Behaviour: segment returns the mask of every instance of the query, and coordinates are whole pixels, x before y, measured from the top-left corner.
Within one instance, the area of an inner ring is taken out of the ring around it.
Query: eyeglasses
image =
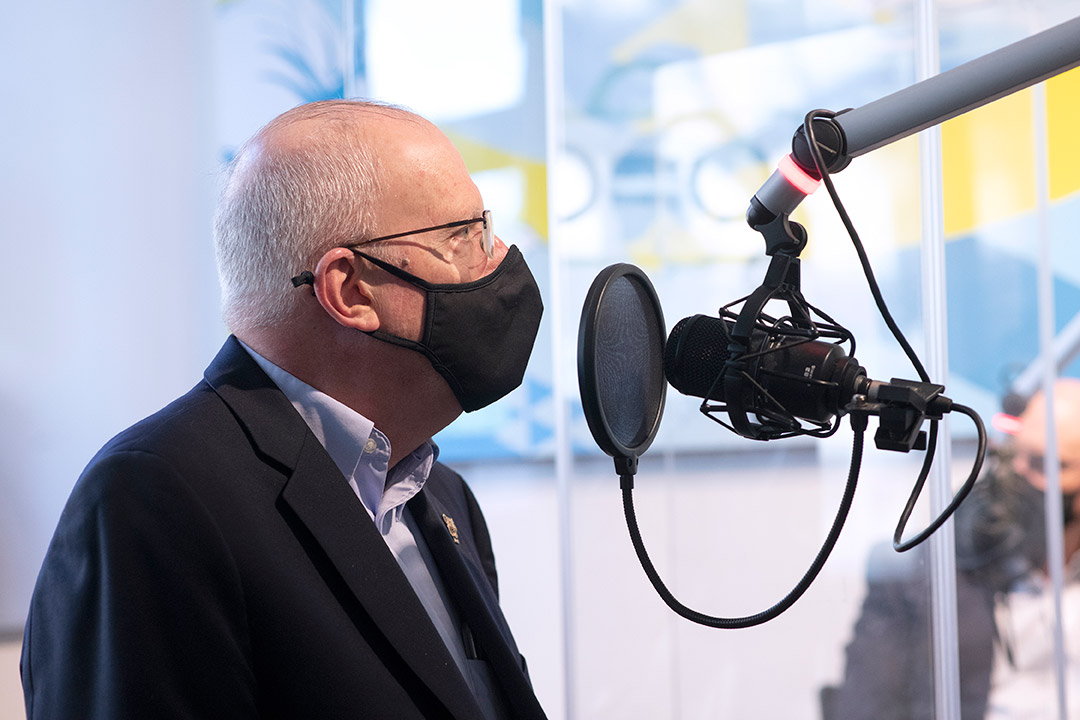
[[[481,243],[485,253],[490,258],[494,257],[494,236],[491,210],[484,210],[480,217],[404,232],[374,238],[351,244],[345,247],[352,248],[380,241],[388,240],[445,229],[468,226],[477,223],[483,223]]]
[[[1044,471],[1046,460],[1045,456],[1040,453],[1020,453],[1019,455],[1028,471],[1032,473],[1041,475]],[[1072,465],[1069,461],[1060,460],[1060,472],[1068,471]]]
[[[344,246],[350,249],[376,242],[394,239],[444,229],[467,226],[477,223],[483,223],[481,242],[482,247],[486,255],[490,258],[494,257],[494,236],[491,210],[484,210],[480,217],[438,225],[421,229],[393,234],[370,239]],[[306,285],[314,286],[314,274],[310,271],[304,271],[291,279],[292,285],[297,288]]]

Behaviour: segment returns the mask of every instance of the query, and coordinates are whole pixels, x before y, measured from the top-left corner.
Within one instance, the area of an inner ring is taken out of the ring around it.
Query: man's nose
[[[494,270],[504,259],[508,251],[507,246],[496,234],[493,245],[493,258],[487,258],[487,262],[482,276],[485,276]]]

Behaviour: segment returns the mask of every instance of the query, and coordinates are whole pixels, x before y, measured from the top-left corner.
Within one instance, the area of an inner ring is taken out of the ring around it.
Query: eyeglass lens
[[[1044,472],[1046,460],[1045,456],[1040,453],[1026,453],[1026,465],[1029,471],[1040,474]],[[1060,463],[1060,470],[1064,471],[1068,469],[1071,464],[1063,460]]]
[[[492,215],[490,210],[484,210],[482,215],[483,227],[483,231],[482,240],[484,252],[489,258],[494,257],[494,233],[493,228]]]

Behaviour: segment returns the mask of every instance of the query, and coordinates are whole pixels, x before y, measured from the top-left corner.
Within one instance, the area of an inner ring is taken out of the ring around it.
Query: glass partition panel
[[[1053,421],[1075,411],[1080,393],[1068,382],[1055,386],[1055,376],[1075,376],[1080,369],[1069,358],[1068,323],[1080,310],[1080,290],[1068,269],[1076,264],[1075,250],[1060,232],[1077,212],[1076,181],[1070,181],[1067,168],[1078,158],[1072,138],[1065,139],[1062,131],[1076,111],[1067,88],[1075,85],[1075,70],[1027,91],[1022,91],[943,125],[944,204],[948,263],[950,372],[955,387],[962,381],[986,419],[1001,413],[1021,416],[1018,424],[999,414],[992,434],[991,464],[972,501],[957,518],[958,586],[982,600],[959,598],[959,652],[964,717],[974,714],[986,704],[986,717],[1064,717],[1066,697],[1079,689],[1073,678],[1071,692],[1064,667],[1064,636],[1060,633],[1060,595],[1070,582],[1068,563],[1077,545],[1062,545],[1063,514],[1058,484],[1038,458],[1054,455],[1055,435],[1064,452],[1075,443],[1066,436],[1073,423]],[[956,64],[1075,16],[1080,9],[1075,3],[979,4],[941,8],[943,66]],[[981,623],[994,631],[994,643],[973,632]],[[1056,412],[1049,412],[1041,391],[1049,390]]]
[[[857,107],[916,81],[916,3],[806,3],[780,2],[703,6],[661,2],[618,4],[565,2],[561,16],[563,105],[556,161],[555,249],[563,308],[556,330],[564,347],[574,346],[583,301],[591,280],[610,263],[631,262],[647,272],[661,300],[667,327],[696,312],[712,315],[761,284],[768,264],[762,240],[743,220],[749,200],[789,149],[792,135],[809,109]],[[980,581],[985,485],[1014,466],[1001,456],[1012,443],[1002,430],[991,430],[994,451],[969,510],[957,518],[957,624],[942,632],[933,599],[942,592],[926,545],[900,555],[891,548],[892,533],[919,472],[923,454],[879,451],[868,438],[859,487],[844,533],[824,571],[803,598],[777,620],[745,631],[714,630],[690,623],[668,609],[650,586],[628,539],[612,462],[596,450],[570,382],[561,395],[571,406],[569,485],[572,551],[568,712],[575,717],[951,717],[979,717],[995,696],[1001,663],[999,598]],[[752,442],[702,418],[698,400],[670,390],[661,429],[638,469],[634,493],[640,529],[658,572],[679,602],[709,615],[742,616],[766,609],[791,589],[816,555],[837,510],[848,469],[853,433],[845,426],[832,438]],[[942,197],[930,197],[943,226],[946,284],[943,288],[947,396],[978,411],[989,425],[1019,374],[1039,356],[1035,144],[1030,108],[1034,91],[1026,91],[942,127]],[[857,158],[834,182],[862,238],[889,309],[926,362],[921,160],[914,137]],[[802,289],[807,299],[856,334],[858,360],[875,380],[917,376],[878,314],[845,230],[822,190],[792,214],[810,233],[802,259]],[[941,67],[945,70],[1068,18],[1066,3],[1027,4],[938,2]],[[1064,158],[1076,148],[1053,129],[1074,111],[1049,83],[1051,229],[1072,213]],[[976,457],[976,432],[967,417],[949,419],[946,482],[963,483]],[[1068,263],[1054,245],[1053,281],[1058,331],[1072,315]],[[957,647],[960,670],[940,687],[941,643]],[[926,496],[916,506],[905,537],[923,529],[932,517]],[[1038,712],[1056,713],[1056,697],[1034,694]],[[1013,141],[984,139],[1005,125]],[[573,356],[565,353],[563,375],[574,377]]]
[[[649,275],[660,297],[667,326],[696,313],[715,315],[720,307],[748,294],[763,281],[768,263],[762,239],[743,220],[751,198],[788,150],[794,132],[809,109],[856,107],[914,82],[912,20],[906,8],[881,14],[858,4],[749,3],[708,6],[645,1],[629,5],[568,3],[562,16],[565,77],[563,167],[577,195],[560,199],[555,243],[565,279],[564,343],[572,345],[586,291],[599,270],[615,262],[635,263]],[[920,457],[867,450],[852,516],[832,559],[806,595],[776,621],[739,631],[708,629],[680,618],[665,606],[645,578],[628,538],[612,463],[597,453],[579,409],[572,424],[571,512],[574,543],[572,657],[575,674],[570,709],[575,717],[820,717],[824,703],[833,704],[843,673],[843,646],[850,637],[867,584],[867,558],[880,555],[890,562],[875,573],[916,577],[923,608],[930,597],[924,558],[873,549],[890,534],[917,473]],[[726,617],[751,615],[772,606],[794,587],[813,560],[838,510],[854,439],[846,425],[829,440],[798,438],[762,443],[740,438],[700,415],[697,400],[670,390],[660,433],[638,469],[635,494],[640,529],[658,572],[678,600],[696,611]],[[859,160],[835,179],[840,193],[861,230],[883,289],[900,324],[917,339],[920,323],[918,156],[914,142],[902,142]],[[856,333],[859,360],[875,378],[915,376],[877,315],[850,241],[824,194],[808,199],[792,218],[806,225],[810,238],[801,263],[805,298]],[[921,641],[912,640],[909,684],[933,702],[929,626]],[[920,508],[911,526],[927,522]]]

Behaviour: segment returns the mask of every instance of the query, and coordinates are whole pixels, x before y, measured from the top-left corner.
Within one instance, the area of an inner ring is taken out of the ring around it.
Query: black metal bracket
[[[939,420],[952,409],[952,400],[941,394],[945,389],[943,385],[898,379],[893,378],[889,383],[871,382],[867,394],[857,395],[846,408],[848,412],[879,416],[879,427],[875,435],[875,444],[878,449],[902,452],[926,449],[926,433],[920,429],[925,419]]]

